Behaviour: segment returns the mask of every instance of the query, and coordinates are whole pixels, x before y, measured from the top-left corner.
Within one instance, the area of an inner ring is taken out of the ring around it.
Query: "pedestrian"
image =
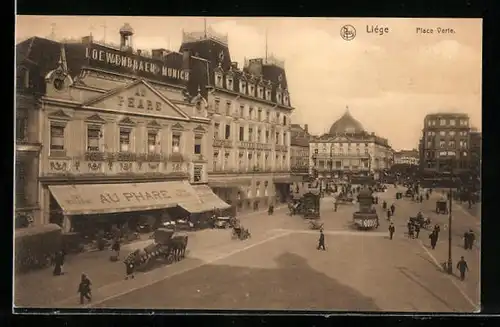
[[[120,240],[117,238],[116,238],[113,243],[111,247],[111,251],[112,251],[110,258],[110,260],[114,262],[117,261],[118,261],[121,247]]]
[[[335,199],[334,206],[334,211],[337,212],[338,204],[336,200]]]
[[[384,200],[382,204],[383,209],[386,210],[387,208],[387,202]]]
[[[391,212],[391,215],[394,215],[395,211],[395,206],[393,203],[390,208]]]
[[[390,220],[391,216],[391,210],[387,210],[387,220]]]
[[[54,266],[53,275],[55,276],[59,276],[63,274],[64,256],[64,255],[63,251],[60,250],[56,252],[54,256]]]
[[[325,243],[325,237],[323,231],[323,229],[320,229],[320,236],[319,238],[317,250],[323,249],[321,250],[325,251],[326,250]]]
[[[138,249],[133,252],[129,255],[127,257],[124,261],[124,262],[126,269],[126,273],[125,280],[132,279],[136,278],[135,277],[134,275],[137,258],[140,254],[140,250]]]
[[[457,269],[458,269],[460,273],[460,278],[462,282],[465,278],[465,274],[467,270],[468,272],[468,267],[467,263],[464,259],[464,256],[461,256],[461,260],[457,263]]]
[[[463,236],[464,242],[464,249],[468,250],[469,248],[470,236],[469,231],[465,231],[467,232],[464,232]]]
[[[431,243],[431,248],[434,250],[437,244],[438,236],[438,234],[435,229],[429,236]]]
[[[91,282],[87,275],[84,273],[82,273],[81,278],[81,280],[79,284],[77,293],[81,294],[80,295],[80,304],[84,304],[84,300],[87,299],[90,303],[91,299]]]
[[[268,208],[268,215],[273,215],[274,211],[274,205],[272,204],[270,204]]]
[[[389,232],[390,240],[394,239],[393,238],[393,236],[395,232],[395,227],[393,223],[391,222],[389,226]]]
[[[424,202],[423,201],[423,195],[420,195],[419,198],[420,203]]]
[[[426,192],[426,200],[429,200],[430,195],[429,192]]]
[[[474,242],[475,242],[475,234],[471,228],[468,233],[469,234],[468,247],[469,250],[472,250]]]
[[[420,228],[420,224],[417,222],[415,225],[415,238],[419,239],[417,238],[419,238]]]

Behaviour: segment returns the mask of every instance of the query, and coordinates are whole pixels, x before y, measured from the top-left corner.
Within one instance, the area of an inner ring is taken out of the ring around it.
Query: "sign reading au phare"
[[[196,198],[194,192],[189,185],[183,182],[156,182],[158,183],[114,184],[101,185],[97,184],[91,185],[78,185],[50,186],[49,188],[62,209],[69,215],[96,212],[114,212],[139,210],[167,207]]]
[[[179,54],[173,54],[169,56],[170,62],[145,57],[113,49],[108,48],[94,44],[92,46],[85,49],[85,56],[91,63],[104,69],[126,73],[131,73],[150,77],[158,79],[166,79],[182,81],[189,81],[189,71],[182,69],[182,56]]]

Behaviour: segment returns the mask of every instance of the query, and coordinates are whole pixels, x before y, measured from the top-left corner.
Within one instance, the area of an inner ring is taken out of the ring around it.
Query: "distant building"
[[[469,138],[470,166],[471,174],[473,179],[479,179],[481,175],[482,153],[482,133],[476,129],[472,129],[469,133]]]
[[[419,164],[419,152],[416,148],[412,150],[403,150],[395,152],[394,153],[394,164],[401,164],[414,165],[418,166]]]
[[[424,124],[422,132],[422,149],[420,162],[422,173],[433,174],[449,171],[451,165],[455,173],[463,173],[468,171],[469,167],[469,115],[461,113],[437,113],[427,115],[424,120]]]
[[[290,167],[292,176],[296,177],[295,180],[305,180],[309,178],[309,143],[311,136],[308,131],[308,126],[307,124],[302,127],[298,124],[291,124],[291,152]]]
[[[321,136],[312,138],[310,142],[310,173],[317,176],[318,178],[327,180],[346,179],[353,175],[373,176],[375,179],[379,179],[383,171],[391,168],[393,157],[393,151],[386,139],[365,131],[361,123],[352,117],[347,109],[343,116],[333,123],[328,133]]]

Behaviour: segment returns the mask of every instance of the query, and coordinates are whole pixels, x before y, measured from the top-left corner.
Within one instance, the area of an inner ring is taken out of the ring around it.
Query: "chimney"
[[[233,62],[232,61],[231,66],[234,70],[238,70],[238,63],[237,62]]]
[[[304,127],[305,132],[308,133],[308,124],[305,124]]]

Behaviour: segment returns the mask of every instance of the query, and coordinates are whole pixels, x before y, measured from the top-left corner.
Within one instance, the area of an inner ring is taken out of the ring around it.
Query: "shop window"
[[[181,135],[176,133],[177,134],[173,134],[172,139],[172,151],[176,153],[178,153],[180,150]]]
[[[226,140],[230,139],[231,134],[230,131],[231,129],[229,124],[228,123],[225,127],[225,138]]]
[[[129,129],[121,128],[120,131],[119,141],[120,143],[120,152],[129,152],[131,149],[131,142],[130,138],[131,134],[131,130]]]
[[[155,153],[157,152],[158,138],[158,132],[156,131],[149,131],[148,134],[148,149],[149,153]]]
[[[64,150],[64,133],[65,127],[61,125],[51,125],[50,130],[50,134],[51,138],[50,141],[50,150],[53,150],[60,151]]]
[[[195,135],[195,138],[194,143],[195,141],[194,148],[194,153],[197,154],[201,154],[202,152],[202,136],[200,135]]]
[[[239,135],[239,141],[244,141],[244,127],[240,126]]]
[[[195,165],[193,169],[193,181],[196,182],[200,182],[202,179],[202,174],[203,166],[201,165]]]

